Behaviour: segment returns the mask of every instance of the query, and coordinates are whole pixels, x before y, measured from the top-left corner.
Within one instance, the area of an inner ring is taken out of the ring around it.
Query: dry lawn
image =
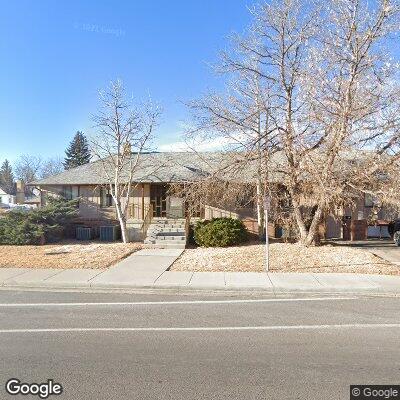
[[[400,275],[400,268],[381,259],[366,250],[334,245],[328,245],[306,248],[298,244],[280,243],[272,243],[270,247],[270,272],[332,272]],[[250,244],[242,246],[225,248],[205,248],[187,249],[170,269],[174,271],[213,271],[262,272],[264,267],[265,246],[260,244]]]
[[[77,268],[100,269],[109,267],[132,253],[142,248],[142,245],[135,243],[130,243],[126,244],[122,243],[88,242],[77,241],[66,241],[61,243],[38,246],[18,246],[0,245],[0,268],[9,267],[40,268],[58,268],[62,269],[71,268]]]

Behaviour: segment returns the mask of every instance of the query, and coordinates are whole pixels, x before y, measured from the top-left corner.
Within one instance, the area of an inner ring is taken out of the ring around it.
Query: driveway
[[[346,243],[347,245],[367,250],[371,252],[377,256],[392,263],[400,266],[400,248],[394,244],[393,240],[387,239],[369,239],[371,240],[348,242]]]

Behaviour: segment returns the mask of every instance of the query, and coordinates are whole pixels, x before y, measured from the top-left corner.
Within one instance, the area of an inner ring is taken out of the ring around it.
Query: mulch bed
[[[400,268],[374,255],[367,250],[328,244],[316,247],[305,247],[299,244],[283,243],[271,243],[270,248],[270,272],[311,272],[315,273],[322,272],[378,274],[400,275]],[[187,249],[170,269],[174,271],[224,271],[247,272],[263,272],[265,259],[265,245],[254,242],[241,246],[222,248],[199,248]]]

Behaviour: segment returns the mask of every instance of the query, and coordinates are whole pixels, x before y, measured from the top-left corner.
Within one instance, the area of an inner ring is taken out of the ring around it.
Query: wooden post
[[[268,272],[269,270],[270,265],[269,254],[269,246],[268,225],[268,213],[270,209],[270,199],[267,195],[264,200],[264,208],[265,218],[264,216],[265,222],[265,236],[266,234],[265,241],[265,271]]]

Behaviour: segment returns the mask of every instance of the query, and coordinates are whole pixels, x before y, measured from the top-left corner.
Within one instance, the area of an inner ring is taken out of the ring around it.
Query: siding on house
[[[0,187],[0,204],[8,205],[10,204],[14,204],[16,203],[16,199],[14,195],[11,195],[7,193],[2,189]]]
[[[117,220],[115,207],[102,207],[100,199],[100,187],[96,185],[53,185],[43,188],[48,195],[65,196],[65,193],[71,194],[73,198],[80,198],[79,208],[80,218],[85,221],[102,221],[106,220],[113,221]],[[326,239],[343,237],[342,220],[342,216],[350,216],[352,221],[363,220],[367,220],[370,216],[372,209],[366,202],[364,197],[361,197],[352,208],[346,208],[343,210],[337,210],[334,215],[327,215],[321,226],[321,233]],[[226,217],[239,218],[243,220],[250,231],[255,234],[257,233],[257,220],[252,209],[236,209],[233,211],[205,205],[202,214],[203,219],[211,219],[217,217]],[[150,183],[137,183],[132,190],[132,194],[130,198],[130,219],[137,220],[141,220],[143,215],[146,215],[150,204]],[[383,207],[378,214],[378,219],[383,220],[390,220],[400,216],[388,207]],[[375,231],[380,228],[370,227],[368,231],[372,237]],[[270,236],[274,236],[271,228]]]
[[[142,219],[142,215],[146,215],[145,214],[150,204],[150,183],[145,183],[143,184],[138,184],[133,190],[133,191],[130,203],[132,204],[133,209],[133,213],[130,214],[133,219]],[[143,200],[142,198],[143,195]],[[144,205],[144,210],[143,208]]]
[[[326,238],[341,238],[342,236],[342,224],[341,217],[339,216],[328,215],[325,220],[325,232]]]
[[[342,216],[351,217],[351,221],[370,220],[373,207],[368,205],[368,198],[367,202],[364,195],[357,200],[352,208],[348,207],[334,215],[328,215],[325,220],[326,238],[342,238]],[[383,220],[390,221],[400,217],[400,214],[393,209],[387,206],[383,206],[377,214],[378,220]],[[374,227],[371,224],[368,230],[368,236],[376,236],[380,234],[387,235],[385,230]]]
[[[72,194],[72,198],[79,198],[79,214],[81,219],[88,220],[104,220],[106,219],[115,220],[116,216],[115,207],[102,207],[100,199],[100,187],[96,185],[74,185],[70,186],[55,185],[51,186],[46,186],[45,190],[47,195],[54,196],[65,196],[66,188],[68,188],[67,192]],[[145,213],[150,203],[150,184],[146,184],[139,184],[133,188],[131,197],[130,198],[130,204],[135,213],[134,217],[141,219],[143,204]],[[142,200],[142,195],[144,196]]]

